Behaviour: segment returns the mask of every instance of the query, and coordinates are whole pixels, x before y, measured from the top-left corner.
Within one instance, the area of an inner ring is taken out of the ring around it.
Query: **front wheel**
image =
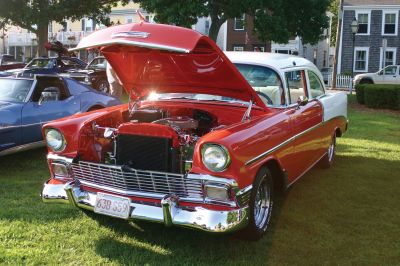
[[[259,240],[263,236],[267,229],[270,219],[272,211],[273,201],[273,182],[271,173],[268,168],[263,167],[258,173],[253,184],[253,188],[251,194],[249,204],[249,222],[246,228],[242,230],[239,234],[241,238],[248,240]]]

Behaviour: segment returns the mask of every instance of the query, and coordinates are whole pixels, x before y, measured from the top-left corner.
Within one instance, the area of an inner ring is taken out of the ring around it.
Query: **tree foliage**
[[[327,27],[328,19],[327,21],[326,12],[331,0],[221,0],[184,0],[180,1],[172,0],[136,0],[143,8],[156,14],[155,19],[158,22],[188,27],[196,23],[198,17],[210,16],[211,23],[209,36],[214,40],[216,40],[220,26],[228,19],[238,17],[245,13],[251,15],[254,21],[254,33],[263,41],[268,40],[283,43],[288,41],[290,37],[298,35],[302,37],[304,43],[316,43],[320,39],[323,29]]]
[[[130,2],[127,0],[47,0],[0,0],[0,19],[10,24],[22,27],[36,33],[38,40],[38,53],[45,53],[44,46],[48,38],[48,28],[49,22],[55,21],[56,22],[61,23],[67,19],[78,20],[84,17],[88,17],[100,22],[105,21],[108,13],[110,13],[112,7],[117,5],[118,1],[124,4]]]

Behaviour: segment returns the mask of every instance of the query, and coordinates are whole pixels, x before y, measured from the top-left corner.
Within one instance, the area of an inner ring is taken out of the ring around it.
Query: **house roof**
[[[343,5],[346,6],[382,6],[389,5],[400,5],[400,0],[378,0],[380,1],[374,0],[344,0]]]

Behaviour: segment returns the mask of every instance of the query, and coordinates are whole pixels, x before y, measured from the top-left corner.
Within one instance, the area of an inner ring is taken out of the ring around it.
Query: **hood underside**
[[[97,31],[82,40],[74,50],[82,49],[99,48],[119,77],[124,87],[131,96],[142,97],[147,95],[151,92],[164,93],[189,93],[208,94],[229,97],[245,101],[252,101],[259,106],[265,106],[260,98],[236,68],[212,40],[193,30],[168,25],[145,23],[135,23],[111,27]]]

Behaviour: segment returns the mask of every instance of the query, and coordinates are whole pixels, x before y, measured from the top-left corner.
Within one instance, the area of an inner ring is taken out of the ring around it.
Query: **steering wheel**
[[[273,105],[273,102],[270,97],[266,94],[260,91],[256,91],[257,94],[265,98],[266,99],[268,104]]]

